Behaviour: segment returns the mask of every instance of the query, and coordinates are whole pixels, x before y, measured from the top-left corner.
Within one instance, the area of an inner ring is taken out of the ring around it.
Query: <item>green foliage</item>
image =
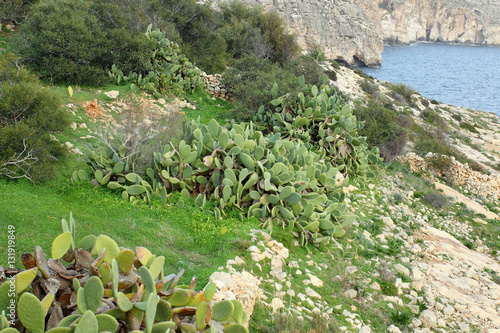
[[[223,74],[223,82],[226,87],[231,93],[235,100],[235,117],[243,119],[251,119],[257,112],[260,105],[267,105],[272,100],[272,96],[270,92],[274,82],[278,84],[279,95],[294,91],[296,87],[297,78],[294,72],[287,70],[268,60],[260,59],[255,56],[246,56],[234,62],[232,67]]]
[[[425,202],[429,204],[436,209],[440,210],[441,209],[448,205],[448,198],[441,194],[436,192],[431,192],[433,193],[428,193],[421,199]]]
[[[412,104],[413,100],[412,95],[416,93],[414,89],[407,85],[403,83],[398,83],[396,84],[389,84],[388,88],[393,91],[394,97],[397,93],[398,94],[403,97],[403,98],[408,104]]]
[[[0,22],[7,23],[11,23],[17,25],[21,24],[28,16],[30,11],[30,7],[37,1],[35,0],[9,0],[7,1],[2,1],[0,4]]]
[[[184,54],[179,54],[180,49],[177,43],[170,41],[159,29],[151,31],[152,25],[150,24],[145,35],[150,40],[154,42],[156,46],[150,60],[153,68],[147,74],[144,72],[130,72],[128,76],[124,76],[123,72],[119,67],[114,64],[111,69],[109,75],[118,85],[123,82],[130,82],[134,85],[158,98],[165,96],[180,95],[184,92],[190,92],[196,87],[205,85],[203,81],[200,77],[201,70],[197,69],[187,58]]]
[[[46,88],[42,87],[37,78],[23,67],[19,67],[13,55],[0,55],[0,175],[6,176],[10,178],[26,178],[34,182],[46,180],[52,176],[58,159],[62,159],[67,151],[58,142],[51,139],[49,135],[62,131],[68,124],[68,114],[62,110],[59,97],[51,92]]]
[[[474,125],[465,122],[461,122],[459,126],[464,129],[468,130],[470,132],[478,134],[479,132]]]
[[[367,142],[370,147],[376,146],[380,148],[380,153],[386,162],[390,162],[403,153],[408,137],[409,117],[406,115],[382,106],[372,99],[366,107],[360,106],[355,108],[354,113],[359,121],[364,121],[364,127],[359,131],[360,135],[367,136]]]
[[[443,130],[447,130],[447,124],[445,120],[434,111],[430,109],[426,109],[421,112],[421,117],[425,122],[439,127]]]
[[[435,105],[439,105],[440,103],[436,100],[432,99],[434,100],[431,100],[431,104]]]
[[[312,150],[320,154],[321,158],[332,163],[346,176],[356,176],[363,178],[367,175],[373,175],[367,169],[370,162],[377,163],[379,158],[375,148],[370,154],[365,137],[359,136],[358,132],[362,125],[358,123],[350,108],[336,92],[334,88],[325,84],[319,88],[315,85],[306,85],[303,75],[299,80],[300,93],[291,93],[278,97],[277,84],[273,89],[274,100],[270,101],[270,109],[266,113],[264,107],[260,108],[258,116],[255,118],[261,129],[270,133],[281,133],[285,138],[304,142]],[[326,84],[326,75],[323,80]]]
[[[16,49],[23,60],[32,69],[44,79],[75,84],[99,85],[107,81],[106,69],[116,64],[124,70],[146,71],[150,69],[149,59],[155,45],[142,34],[127,30],[127,23],[116,17],[118,10],[108,10],[104,15],[99,12],[104,5],[109,3],[109,7],[119,6],[110,0],[99,2],[71,0],[58,0],[54,1],[42,0],[31,7],[31,14],[23,25],[19,34]]]
[[[412,322],[413,317],[413,313],[409,310],[399,311],[401,310],[395,309],[391,309],[389,315],[392,321],[398,326],[405,327]]]
[[[288,93],[295,94],[300,91],[297,81],[299,76],[304,76],[306,84],[321,86],[322,82],[322,76],[326,73],[316,62],[313,58],[306,56],[297,57],[283,66],[284,67],[265,59],[261,59],[255,56],[250,55],[242,58],[234,62],[233,66],[223,74],[223,82],[234,98],[236,117],[245,120],[252,119],[255,115],[261,105],[267,106],[272,99],[271,90],[275,82],[278,87],[278,94],[283,95]]]
[[[459,122],[463,121],[462,120],[462,116],[459,114],[454,114],[453,113],[452,118]]]
[[[365,79],[363,80],[362,80],[360,85],[361,89],[369,95],[371,96],[375,96],[375,94],[378,90],[379,92],[379,86],[376,84],[371,82],[370,80]]]
[[[110,267],[102,258],[107,253],[106,249],[97,249],[97,240],[91,253],[79,248],[68,251],[65,260],[79,268],[78,276],[72,277],[73,282],[63,289],[58,287],[72,274],[51,261],[47,261],[45,254],[35,251],[34,264],[41,267],[52,266],[55,270],[50,270],[50,276],[39,276],[31,270],[21,271],[14,276],[17,285],[27,280],[21,289],[15,291],[20,300],[15,305],[22,327],[32,332],[44,333],[46,325],[54,327],[54,322],[49,320],[58,309],[63,316],[55,324],[60,328],[69,328],[77,332],[97,332],[126,330],[135,331],[145,326],[146,332],[153,332],[155,327],[185,330],[196,332],[211,330],[210,319],[220,321],[225,327],[224,332],[249,332],[243,325],[249,319],[238,300],[226,301],[213,304],[214,314],[212,319],[212,307],[205,300],[205,289],[209,300],[213,295],[214,284],[210,283],[201,291],[196,291],[196,279],[188,286],[176,286],[184,271],[165,277],[163,270],[164,257],[152,255],[146,248],[137,247],[133,253],[133,261],[137,263],[128,273],[120,272],[114,254],[112,258],[113,276],[110,283],[113,293],[104,290],[106,284],[97,272],[102,272],[101,267]],[[73,314],[60,311],[69,304],[61,295],[69,292],[76,293],[77,312]],[[42,290],[38,289],[37,294],[24,290],[40,283],[47,287]],[[229,301],[230,308],[225,307],[224,316],[217,317],[218,309],[224,306]],[[5,288],[0,288],[3,299],[9,291]],[[105,298],[106,307],[99,311]],[[80,279],[85,280],[85,286],[80,286]],[[108,236],[101,235],[96,238],[104,237],[114,242]],[[2,324],[5,317],[1,316]],[[29,272],[30,278],[25,277]]]

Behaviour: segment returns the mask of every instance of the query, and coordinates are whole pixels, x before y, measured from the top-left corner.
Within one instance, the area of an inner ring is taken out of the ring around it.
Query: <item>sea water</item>
[[[470,108],[478,109],[500,115],[500,47],[440,44],[432,43],[419,43],[405,46],[385,46],[382,56],[382,66],[378,68],[361,68],[364,72],[380,80],[384,80],[394,83],[405,83],[427,98],[436,100],[443,103]]]

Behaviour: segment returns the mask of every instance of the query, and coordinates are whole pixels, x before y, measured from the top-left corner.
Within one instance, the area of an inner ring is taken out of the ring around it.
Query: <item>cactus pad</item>
[[[24,327],[28,330],[33,333],[43,333],[45,330],[45,310],[42,305],[38,298],[32,294],[28,293],[23,293],[19,299],[17,309],[19,318]]]
[[[133,266],[135,255],[133,251],[129,249],[124,249],[115,258],[118,264],[119,270],[125,274],[125,275],[129,273]]]
[[[158,322],[162,322],[171,320],[172,316],[172,309],[170,303],[165,300],[161,299],[160,299],[157,305],[156,315],[155,316],[155,320]]]
[[[96,317],[98,324],[98,328],[99,332],[107,331],[108,332],[116,332],[119,326],[117,320],[113,317],[107,314],[97,314]]]
[[[92,311],[88,310],[82,316],[78,322],[78,323],[75,329],[74,333],[93,333],[98,332],[98,323],[97,319],[95,315]]]
[[[213,305],[212,310],[212,319],[216,320],[217,321],[225,321],[229,319],[232,315],[234,310],[234,306],[232,302],[229,300],[223,300]]]
[[[15,277],[15,286],[16,294],[19,294],[30,286],[33,281],[37,275],[38,271],[38,267],[34,267],[34,268],[18,273]]]
[[[101,280],[96,276],[92,276],[94,277],[89,278],[85,284],[85,293],[84,293],[86,308],[91,311],[95,313],[100,305],[104,294],[104,289]]]
[[[120,252],[120,250],[118,246],[114,240],[109,237],[105,235],[99,235],[96,240],[95,242],[94,249],[96,253],[101,253],[104,248],[106,248],[106,251],[103,258],[104,262],[111,263],[112,259],[114,259]]]
[[[249,332],[247,328],[241,324],[237,323],[234,323],[224,328],[224,333],[247,333]]]

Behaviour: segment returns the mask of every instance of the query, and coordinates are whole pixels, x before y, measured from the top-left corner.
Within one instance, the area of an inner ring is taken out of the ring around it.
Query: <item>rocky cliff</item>
[[[338,60],[351,65],[358,65],[377,66],[381,64],[381,54],[384,47],[375,24],[371,21],[363,8],[353,0],[263,0],[244,0],[247,4],[263,6],[266,10],[276,10],[285,17],[291,31],[297,34],[299,45],[305,50],[310,50],[320,46],[328,58]],[[216,0],[221,2],[226,0]]]
[[[378,66],[382,63],[381,55],[384,43],[391,44],[406,44],[417,41],[464,43],[487,45],[500,45],[500,0],[446,0],[436,1],[414,0],[288,0],[242,0],[250,5],[260,5],[269,10],[276,10],[284,16],[292,32],[297,33],[299,45],[305,50],[310,50],[320,46],[328,58],[344,62],[350,65]],[[216,3],[228,0],[215,0]]]
[[[396,0],[356,0],[365,10],[370,19],[376,26],[380,36],[386,44],[406,44],[417,41],[464,43],[488,45],[500,45],[500,1],[494,0],[451,0],[435,1],[413,0],[408,1]]]

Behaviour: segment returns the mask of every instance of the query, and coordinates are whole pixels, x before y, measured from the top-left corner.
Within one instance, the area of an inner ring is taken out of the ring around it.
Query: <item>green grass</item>
[[[196,119],[200,116],[200,122],[207,124],[213,118],[221,124],[224,124],[232,119],[231,111],[233,107],[232,103],[222,100],[218,98],[214,99],[205,91],[198,88],[196,91],[185,96],[187,101],[196,106],[196,110],[185,108],[182,110],[185,112],[188,119]]]
[[[184,199],[185,204],[181,212],[177,207],[178,196],[172,196],[165,207],[159,201],[137,207],[121,199],[119,195],[103,188],[95,188],[89,184],[82,184],[74,186],[69,183],[69,173],[65,170],[59,178],[49,183],[34,185],[25,181],[7,181],[0,178],[0,238],[7,240],[8,225],[14,225],[16,229],[16,245],[17,267],[22,268],[20,257],[23,252],[33,252],[34,245],[40,245],[50,257],[51,242],[62,232],[58,222],[63,218],[68,219],[71,211],[76,221],[76,242],[88,234],[105,234],[116,240],[119,246],[135,249],[136,245],[147,247],[153,254],[166,256],[165,268],[167,273],[177,272],[181,268],[186,268],[185,282],[189,282],[192,276],[197,275],[200,286],[206,284],[209,276],[220,266],[224,266],[226,260],[234,257],[240,241],[248,238],[248,232],[251,227],[258,227],[258,221],[252,220],[240,221],[233,217],[220,221],[215,221],[195,206],[193,201]],[[6,253],[6,242],[0,242],[0,253]],[[222,227],[227,227],[229,231],[222,235],[220,231]]]
[[[12,50],[12,37],[14,33],[2,26],[2,28],[0,31],[0,54],[13,51]]]

